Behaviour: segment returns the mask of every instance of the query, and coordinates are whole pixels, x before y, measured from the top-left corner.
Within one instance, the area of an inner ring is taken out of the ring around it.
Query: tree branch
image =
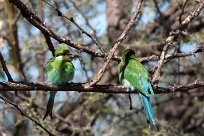
[[[204,52],[204,49],[201,45],[199,48],[198,46],[195,50],[188,52],[184,53],[180,53],[166,54],[165,56],[165,60],[178,58],[183,57],[192,56],[190,55],[195,55],[197,53]],[[139,61],[144,63],[145,62],[154,61],[158,61],[159,60],[159,56],[153,55],[152,56],[146,57],[138,58]]]
[[[2,66],[3,70],[5,73],[8,79],[8,81],[13,82],[14,81],[11,76],[9,72],[5,63],[5,61],[0,51],[0,59]]]
[[[14,90],[23,91],[30,91],[34,90],[43,91],[41,90],[48,91],[75,91],[80,93],[81,92],[88,92],[107,93],[115,93],[113,94],[120,93],[125,93],[123,94],[132,93],[137,93],[137,92],[133,90],[129,90],[123,86],[114,85],[110,84],[106,85],[94,85],[88,88],[85,88],[84,85],[86,83],[69,83],[62,85],[56,85],[48,83],[42,82],[36,82],[38,83],[30,82],[0,82],[0,91],[10,91]],[[170,86],[166,87],[158,87],[158,88],[153,91],[158,94],[161,93],[183,92],[185,92],[189,90],[197,88],[204,87],[204,81],[199,81],[201,82],[195,81],[197,82],[191,83],[185,86],[179,85]]]

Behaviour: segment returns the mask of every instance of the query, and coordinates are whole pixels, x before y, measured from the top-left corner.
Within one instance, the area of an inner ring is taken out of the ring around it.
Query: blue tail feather
[[[144,94],[139,93],[139,95],[142,101],[142,104],[144,108],[144,110],[146,117],[148,125],[149,127],[150,125],[150,117],[148,113],[147,108],[145,108],[145,103],[143,97],[142,99],[143,95]]]
[[[153,124],[156,128],[159,132],[159,127],[158,127],[154,118],[154,114],[152,109],[151,104],[148,98],[142,94],[140,92],[139,94],[143,102],[145,112],[147,117],[147,122],[149,119],[150,118]]]
[[[54,104],[54,99],[57,92],[55,91],[51,91],[50,94],[49,99],[47,105],[46,112],[43,118],[44,121],[45,119],[48,115],[50,115],[51,119],[53,118],[52,113],[53,108]]]

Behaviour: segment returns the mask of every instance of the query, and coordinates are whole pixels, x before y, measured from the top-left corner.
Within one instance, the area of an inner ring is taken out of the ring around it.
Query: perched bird
[[[64,46],[60,46],[60,47],[56,49],[55,54],[55,56],[50,59],[49,60],[46,65],[45,68],[46,69],[47,81],[54,84],[59,85],[64,83],[68,83],[69,81],[73,79],[74,74],[74,70],[75,70],[74,66],[71,61],[72,60],[72,56],[71,55],[68,47]],[[52,117],[52,111],[54,103],[54,99],[57,92],[58,91],[50,91],[50,95],[47,106],[46,112],[44,117],[43,120],[50,114],[51,119]]]
[[[124,87],[129,88],[132,90],[136,90],[138,93],[143,103],[144,108],[147,120],[148,125],[150,126],[150,119],[155,127],[159,132],[159,129],[154,118],[154,114],[151,106],[150,99],[151,98],[149,98],[151,94],[154,95],[154,93],[151,85],[149,81],[149,76],[147,71],[144,67],[137,59],[133,50],[129,49],[128,49],[124,51],[122,55],[122,59],[118,66],[119,72],[119,80],[123,85]]]

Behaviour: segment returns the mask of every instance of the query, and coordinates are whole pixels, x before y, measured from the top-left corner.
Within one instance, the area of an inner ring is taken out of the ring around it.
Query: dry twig
[[[5,61],[0,51],[0,59],[2,66],[3,70],[5,73],[8,79],[8,81],[13,82],[14,81],[11,76],[9,72],[5,63]]]

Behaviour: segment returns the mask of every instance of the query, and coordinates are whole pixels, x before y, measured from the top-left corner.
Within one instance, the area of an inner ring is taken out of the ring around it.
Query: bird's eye
[[[57,56],[55,57],[62,56],[64,55],[61,53],[55,55]]]

